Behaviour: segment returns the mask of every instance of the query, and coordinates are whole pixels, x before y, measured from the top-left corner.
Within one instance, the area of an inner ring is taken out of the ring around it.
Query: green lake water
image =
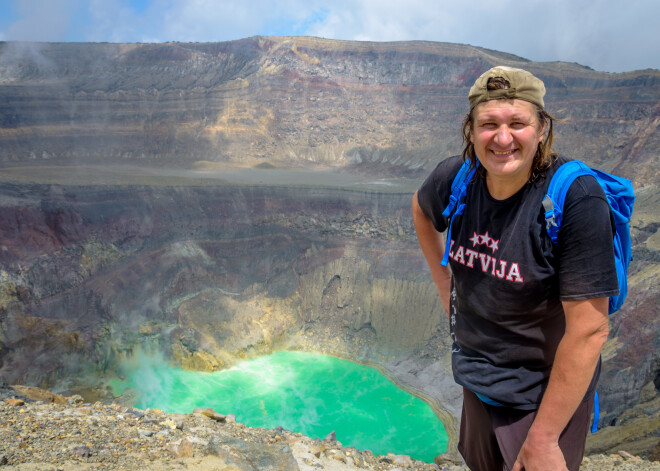
[[[249,426],[273,429],[279,426],[315,438],[323,438],[333,430],[342,445],[371,450],[376,455],[389,453],[404,454],[431,463],[436,455],[446,451],[447,437],[444,426],[427,403],[397,387],[376,369],[332,357],[315,354],[282,351],[274,354],[243,362],[228,370],[212,373],[191,372],[168,366],[165,362],[144,358],[127,367],[125,381],[112,383],[116,395],[128,388],[135,390],[137,401],[133,406],[144,409],[156,408],[173,413],[191,413],[196,407],[209,407],[222,414],[234,414],[237,421]]]

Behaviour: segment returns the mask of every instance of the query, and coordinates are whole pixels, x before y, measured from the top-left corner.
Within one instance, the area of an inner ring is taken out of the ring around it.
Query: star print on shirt
[[[493,253],[498,250],[499,244],[499,240],[492,239],[489,235],[487,231],[485,234],[481,235],[474,233],[472,237],[469,239],[472,243],[474,248],[478,245],[485,245],[492,250],[492,254]]]

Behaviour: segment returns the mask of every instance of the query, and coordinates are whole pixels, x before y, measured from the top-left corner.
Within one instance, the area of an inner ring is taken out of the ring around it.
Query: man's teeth
[[[509,154],[513,152],[513,150],[508,150],[510,151],[497,152],[499,151],[491,151],[496,155],[504,155]]]

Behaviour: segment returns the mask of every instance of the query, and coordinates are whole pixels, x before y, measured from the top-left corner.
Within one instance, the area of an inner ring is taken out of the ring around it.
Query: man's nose
[[[495,136],[495,141],[499,146],[506,147],[511,143],[513,139],[511,133],[510,129],[505,124],[499,127]]]

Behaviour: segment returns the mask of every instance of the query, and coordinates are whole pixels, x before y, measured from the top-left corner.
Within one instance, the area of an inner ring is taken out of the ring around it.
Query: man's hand
[[[557,442],[535,442],[529,435],[521,448],[512,470],[513,471],[567,471],[566,463],[562,452]]]

